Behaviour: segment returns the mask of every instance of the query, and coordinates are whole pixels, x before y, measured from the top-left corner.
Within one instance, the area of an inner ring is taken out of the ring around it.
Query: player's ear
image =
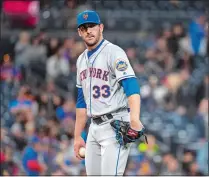
[[[104,24],[100,24],[100,29],[102,33],[104,29]]]
[[[78,34],[81,38],[81,33],[78,27]]]

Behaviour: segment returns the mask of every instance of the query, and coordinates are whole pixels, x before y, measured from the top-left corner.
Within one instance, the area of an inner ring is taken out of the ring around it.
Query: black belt
[[[98,125],[109,120],[113,118],[113,115],[111,114],[105,114],[107,115],[103,115],[99,117],[92,118],[93,122],[97,124]]]

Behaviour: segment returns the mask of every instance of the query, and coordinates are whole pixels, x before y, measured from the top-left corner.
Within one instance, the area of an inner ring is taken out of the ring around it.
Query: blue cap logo
[[[83,18],[86,20],[87,20],[88,16],[87,12],[86,14],[83,14]]]

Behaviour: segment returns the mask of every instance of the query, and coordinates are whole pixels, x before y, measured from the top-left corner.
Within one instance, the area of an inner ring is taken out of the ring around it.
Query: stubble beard
[[[85,41],[85,42],[88,47],[92,47],[96,45],[99,41],[101,36],[100,32],[97,37],[96,39],[95,37],[95,41],[93,43],[89,43]]]

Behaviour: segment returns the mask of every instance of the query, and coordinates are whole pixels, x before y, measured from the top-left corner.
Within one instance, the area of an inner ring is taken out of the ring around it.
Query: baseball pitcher
[[[76,119],[74,139],[74,150],[77,158],[82,159],[82,158],[79,154],[79,150],[82,146],[86,148],[85,155],[85,162],[87,175],[123,175],[126,166],[131,144],[144,135],[144,128],[139,118],[140,116],[140,91],[136,76],[130,64],[126,54],[120,47],[103,38],[103,32],[104,26],[100,21],[99,15],[94,11],[85,11],[77,15],[77,21],[78,33],[86,45],[86,49],[79,57],[77,61],[77,80],[78,96],[76,106]],[[86,145],[81,135],[87,120],[87,117],[91,118],[91,123],[89,129]]]

